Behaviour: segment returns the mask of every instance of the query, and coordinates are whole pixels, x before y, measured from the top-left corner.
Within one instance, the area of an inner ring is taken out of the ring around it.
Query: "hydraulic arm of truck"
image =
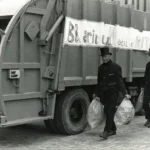
[[[62,14],[57,20],[50,30],[47,36],[43,41],[43,39],[39,41],[39,45],[43,46],[46,45],[47,45],[47,43],[51,38],[58,27],[63,20],[64,19],[64,15]]]
[[[57,20],[49,32],[47,38],[45,39],[47,43],[49,41],[56,30],[64,18],[64,15],[61,15]]]
[[[63,21],[65,14],[66,1],[63,1],[62,7],[59,11],[56,8],[55,8],[57,4],[58,1],[56,0],[49,0],[46,10],[46,13],[45,13],[41,22],[40,29],[40,36],[39,45],[42,46],[46,46],[49,40],[50,40],[54,33],[61,23]],[[55,11],[58,11],[57,14],[58,19],[57,17],[57,19],[49,31],[47,31],[47,28],[46,30],[49,20],[50,16],[51,18],[51,13],[53,9],[56,9]]]

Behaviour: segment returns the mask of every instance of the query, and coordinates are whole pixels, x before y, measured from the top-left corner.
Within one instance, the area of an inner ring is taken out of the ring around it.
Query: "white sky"
[[[28,1],[30,0],[0,0],[0,16],[10,15],[14,15],[19,9],[20,8]]]

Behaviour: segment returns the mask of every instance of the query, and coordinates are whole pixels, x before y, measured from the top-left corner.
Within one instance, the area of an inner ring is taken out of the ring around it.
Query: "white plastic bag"
[[[142,89],[138,98],[135,108],[135,112],[139,112],[143,107],[143,101],[144,93],[144,89]]]
[[[115,114],[115,115],[114,119],[116,124],[118,125],[122,125],[129,124],[133,119],[135,114],[135,110],[133,105],[132,104],[130,100],[124,99],[118,108]]]
[[[93,129],[100,125],[102,122],[104,118],[104,110],[103,106],[100,101],[99,101],[95,99],[94,98],[89,106],[87,114],[87,119],[89,126]]]

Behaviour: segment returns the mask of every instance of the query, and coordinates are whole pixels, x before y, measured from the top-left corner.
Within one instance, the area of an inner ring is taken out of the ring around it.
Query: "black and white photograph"
[[[150,150],[150,46],[150,0],[0,0],[0,150]]]

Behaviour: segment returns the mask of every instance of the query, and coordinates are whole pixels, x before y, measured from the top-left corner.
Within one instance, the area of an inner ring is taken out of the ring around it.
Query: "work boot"
[[[116,131],[110,131],[109,133],[108,131],[108,136],[116,135]]]
[[[150,123],[150,119],[148,119],[144,125],[144,126],[148,126]]]
[[[108,137],[108,132],[104,131],[104,132],[99,134],[99,137],[103,138],[105,141]]]

